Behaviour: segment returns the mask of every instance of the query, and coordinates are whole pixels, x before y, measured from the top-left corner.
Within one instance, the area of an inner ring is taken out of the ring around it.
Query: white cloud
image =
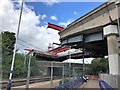
[[[61,2],[58,0],[25,0],[25,2],[42,2],[46,4],[46,5],[50,5],[51,6],[56,3]]]
[[[18,48],[21,50],[23,50],[25,48],[32,48],[36,49],[40,48],[42,50],[47,50],[48,45],[50,44],[48,43],[59,42],[59,36],[57,31],[52,29],[48,29],[45,27],[47,27],[46,25],[42,26],[38,26],[38,24],[42,23],[39,20],[44,17],[41,17],[38,15],[38,17],[35,12],[31,10],[32,9],[25,5],[24,4],[24,8],[22,18],[20,31],[19,36],[20,39],[24,40],[24,41],[33,45],[39,48],[36,48],[25,43],[21,41],[17,42],[22,44],[26,46],[23,46],[18,44]],[[1,23],[0,28],[4,31],[8,31],[15,32],[16,34],[18,22],[20,10],[15,10],[13,6],[13,3],[8,0],[3,0],[4,5],[0,6],[0,21],[2,21],[2,25]],[[45,14],[44,16],[45,19]]]
[[[60,22],[59,25],[66,27],[68,26],[66,25],[68,25],[74,21],[73,19],[69,19],[67,22]]]
[[[51,20],[57,21],[57,17],[55,16],[51,16]]]
[[[78,14],[75,10],[74,13],[76,16]]]
[[[6,1],[2,0],[0,4],[0,16],[4,14],[3,10],[4,12],[4,6],[6,3]]]
[[[42,14],[44,15],[40,15],[40,16],[42,20],[48,17],[47,16],[46,14]]]
[[[108,2],[108,0],[23,0],[26,2],[44,2],[49,5],[53,5],[54,3],[63,2],[101,2],[99,3],[104,2],[102,3],[107,2]],[[117,0],[109,0],[110,3],[111,2],[115,2]],[[17,2],[19,1],[17,0],[12,0]]]
[[[44,2],[48,5],[52,5],[59,2],[57,1],[59,0],[41,0]]]

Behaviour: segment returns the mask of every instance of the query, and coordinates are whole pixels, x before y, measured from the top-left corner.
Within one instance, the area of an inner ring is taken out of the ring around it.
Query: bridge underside
[[[72,35],[70,35],[65,38],[61,39],[61,45],[64,46],[64,45],[71,46],[71,48],[80,49],[81,49],[81,52],[84,48],[85,52],[83,53],[84,52],[79,53],[71,54],[71,59],[79,59],[83,58],[84,55],[84,58],[98,58],[103,57],[107,55],[108,55],[107,44],[107,40],[105,36],[104,38],[103,31],[103,26],[99,26],[101,27],[91,28],[91,30],[85,30],[80,33],[76,33]],[[63,61],[69,58],[69,55],[62,56],[56,55],[50,55],[49,53],[49,55],[41,53],[34,53],[39,60],[39,58],[49,61]]]
[[[107,43],[106,39],[104,40],[97,41],[91,42],[81,42],[80,44],[80,42],[72,44],[69,45],[74,45],[75,44],[78,46],[72,47],[78,49],[79,47],[82,51],[84,47],[85,51],[85,58],[94,57],[94,58],[103,57],[106,55],[108,55],[107,48]],[[82,54],[78,57],[79,56],[75,57],[74,56],[76,55],[73,55],[73,58],[78,59],[78,58],[82,58],[83,54],[82,56],[83,53],[80,53]]]
[[[70,48],[80,49],[79,48],[82,50],[83,50],[83,47],[85,51],[84,54],[82,53],[84,52],[79,53],[71,54],[71,59],[79,59],[83,58],[83,56],[83,54],[86,59],[87,58],[92,58],[90,57],[94,58],[105,57],[103,56],[108,55],[107,48],[107,43],[106,38],[103,40],[96,41],[90,42],[77,42],[66,44],[67,45],[71,45],[69,46],[74,45],[76,45]],[[40,53],[35,52],[34,55],[35,55],[37,59],[43,59],[49,61],[63,61],[69,58],[69,55],[62,56],[54,55],[48,55]]]

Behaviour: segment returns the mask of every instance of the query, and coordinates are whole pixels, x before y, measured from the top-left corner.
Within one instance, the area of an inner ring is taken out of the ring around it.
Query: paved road
[[[80,86],[81,90],[83,87],[83,89],[88,88],[94,89],[95,87],[95,90],[101,90],[99,88],[99,84],[98,80],[90,79],[92,80],[88,80],[87,82]]]

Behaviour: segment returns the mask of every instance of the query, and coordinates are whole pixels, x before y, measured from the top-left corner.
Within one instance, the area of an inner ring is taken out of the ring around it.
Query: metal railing
[[[86,81],[82,78],[84,77],[80,77],[74,80],[69,81],[61,85],[55,87],[53,90],[58,90],[65,89],[63,90],[67,89],[71,89],[78,88]]]
[[[109,90],[113,90],[113,88],[104,81],[103,80],[99,80],[99,82],[100,90],[107,90],[105,89]]]

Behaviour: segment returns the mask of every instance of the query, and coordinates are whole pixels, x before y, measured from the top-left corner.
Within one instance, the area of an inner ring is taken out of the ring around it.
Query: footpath
[[[85,90],[85,88],[88,89],[88,88],[92,90],[95,89],[96,90],[100,90],[99,84],[99,80],[97,79],[91,79],[89,80],[82,85],[80,86],[80,90]]]

